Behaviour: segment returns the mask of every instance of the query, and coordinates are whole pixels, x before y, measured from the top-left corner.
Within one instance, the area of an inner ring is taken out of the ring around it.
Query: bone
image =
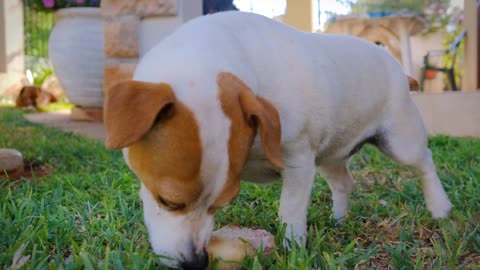
[[[268,231],[261,229],[255,229],[247,228],[235,225],[228,225],[212,233],[211,239],[207,248],[210,258],[211,265],[217,258],[217,262],[214,262],[219,270],[232,270],[241,269],[241,261],[247,256],[254,255],[261,247],[264,255],[270,254],[275,248],[275,243],[274,236]],[[208,267],[211,269],[212,265]]]

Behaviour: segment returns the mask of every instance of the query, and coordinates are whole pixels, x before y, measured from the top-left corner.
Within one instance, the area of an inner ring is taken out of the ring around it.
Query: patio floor
[[[54,112],[29,114],[25,115],[25,117],[28,121],[40,124],[43,124],[47,126],[59,128],[63,130],[68,131],[82,135],[86,137],[100,140],[104,142],[105,136],[105,130],[102,123],[98,122],[84,121],[75,121],[70,118],[70,110],[63,110]]]

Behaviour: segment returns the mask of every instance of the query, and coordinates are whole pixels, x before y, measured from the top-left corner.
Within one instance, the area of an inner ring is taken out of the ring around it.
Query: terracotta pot
[[[73,103],[80,106],[89,107],[103,107],[103,101],[104,47],[103,34],[103,25],[100,8],[84,7],[69,8],[59,9],[56,13],[56,23],[49,38],[49,56],[60,84],[65,92],[65,96]]]
[[[437,71],[435,70],[426,70],[425,73],[425,79],[429,80],[433,80],[436,76],[437,75]]]

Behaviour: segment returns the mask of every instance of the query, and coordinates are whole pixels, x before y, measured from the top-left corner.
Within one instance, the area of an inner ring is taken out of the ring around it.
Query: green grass
[[[231,223],[264,228],[275,234],[279,248],[268,257],[256,256],[247,258],[243,263],[246,269],[480,269],[480,140],[436,136],[429,140],[442,182],[454,205],[450,220],[433,221],[425,207],[418,177],[414,170],[395,164],[371,147],[366,147],[349,163],[357,183],[353,194],[350,212],[340,225],[331,219],[331,195],[325,181],[319,177],[314,187],[308,219],[309,224],[308,243],[305,248],[294,247],[290,252],[281,247],[282,233],[277,217],[280,183],[263,186],[243,183],[240,197],[231,205],[216,213],[217,228]],[[17,148],[32,165],[54,165],[55,170],[36,184],[26,178],[16,189],[0,189],[0,268],[9,268],[17,251],[16,261],[27,255],[24,269],[154,269],[160,267],[160,258],[152,253],[142,215],[141,202],[138,196],[139,183],[123,162],[120,151],[107,151],[101,143],[69,133],[28,123],[23,118],[21,112],[7,108],[0,108],[0,147]]]
[[[64,100],[62,100],[59,102],[49,103],[43,107],[39,108],[38,111],[43,112],[51,112],[61,110],[68,110],[72,109],[75,105]]]

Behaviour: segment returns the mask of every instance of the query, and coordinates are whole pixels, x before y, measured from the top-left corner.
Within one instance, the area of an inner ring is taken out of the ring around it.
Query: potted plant
[[[55,25],[51,33],[48,47],[49,57],[60,84],[64,90],[67,98],[76,105],[84,107],[103,107],[103,69],[104,65],[103,44],[103,24],[99,6],[101,0],[31,0],[31,3],[34,8],[55,12],[56,18]]]

